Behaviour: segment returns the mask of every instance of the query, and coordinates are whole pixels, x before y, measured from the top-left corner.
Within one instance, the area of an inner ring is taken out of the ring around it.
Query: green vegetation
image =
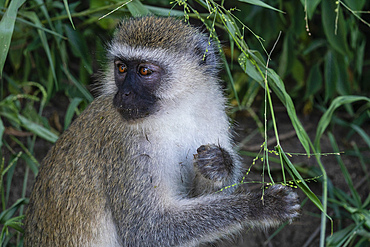
[[[203,23],[210,35],[219,45],[229,90],[233,112],[245,110],[254,118],[265,141],[262,146],[263,168],[273,184],[273,178],[270,173],[269,162],[281,163],[282,183],[287,184],[290,178],[322,212],[321,223],[320,246],[368,246],[370,242],[370,195],[361,197],[341,157],[345,155],[350,155],[355,163],[360,163],[363,170],[363,186],[370,187],[369,160],[370,139],[369,134],[370,100],[370,48],[365,45],[370,36],[370,25],[363,16],[369,16],[370,4],[367,0],[266,0],[234,0],[230,1],[198,0],[145,0],[105,0],[76,1],[28,0],[0,0],[0,73],[1,77],[0,100],[0,138],[1,154],[0,167],[1,203],[0,224],[2,228],[0,239],[3,246],[22,246],[22,223],[24,207],[27,202],[26,191],[29,187],[30,173],[37,175],[40,160],[35,157],[40,139],[53,144],[71,122],[94,98],[91,93],[92,75],[104,60],[104,44],[119,20],[125,17],[151,14],[178,17],[193,23]],[[273,106],[277,104],[284,105],[297,135],[307,155],[315,157],[318,169],[304,171],[291,162],[279,141],[279,135]],[[345,190],[333,186],[321,161],[320,139],[324,136],[328,137],[334,153],[345,153],[331,156],[340,168],[347,185]],[[52,125],[45,115],[45,110],[55,97],[65,98],[68,105],[62,114],[64,124],[60,125],[57,118]],[[322,115],[316,129],[316,136],[312,142],[297,116],[314,114],[315,110]],[[337,127],[348,128],[348,135],[341,137],[348,141],[356,135],[358,142],[353,142],[347,150],[339,150],[333,131]],[[17,201],[10,200],[15,188],[12,180],[18,166],[23,166],[23,181],[17,183],[19,193]],[[277,143],[274,151],[280,159],[269,157],[267,130],[274,131]],[[318,177],[322,185],[322,194],[317,195],[312,192],[304,179]],[[332,235],[328,234],[333,228],[326,229],[326,221],[332,218],[339,223]],[[254,112],[252,105],[260,107],[260,112]],[[328,206],[331,212],[329,217]]]

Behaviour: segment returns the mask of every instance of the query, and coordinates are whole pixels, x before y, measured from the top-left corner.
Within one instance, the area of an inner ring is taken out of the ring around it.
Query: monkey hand
[[[269,222],[269,225],[277,225],[280,223],[287,221],[291,222],[300,215],[300,206],[297,193],[296,193],[289,187],[281,185],[274,185],[266,190],[262,201],[260,196],[259,199],[262,204],[263,213],[266,217],[266,219],[269,219],[273,222]]]
[[[194,155],[194,166],[196,170],[204,177],[211,180],[215,181],[219,181],[227,179],[232,173],[233,165],[232,159],[229,153],[224,149],[216,145],[212,144],[207,144],[209,145],[204,145],[200,146],[197,150],[197,154]]]

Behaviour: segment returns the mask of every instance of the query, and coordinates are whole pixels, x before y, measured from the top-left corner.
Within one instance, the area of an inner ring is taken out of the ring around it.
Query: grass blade
[[[284,164],[284,166],[287,170],[290,175],[294,180],[296,184],[319,209],[323,212],[325,211],[321,202],[317,197],[310,189],[303,178],[302,178],[300,174],[296,169],[284,152],[280,146],[276,147],[278,153],[281,154],[282,160]]]
[[[364,100],[368,102],[370,102],[370,98],[369,98],[362,96],[353,96],[349,95],[351,96],[340,96],[333,100],[329,108],[328,109],[323,115],[320,120],[318,124],[315,138],[314,142],[314,146],[317,152],[320,152],[321,148],[319,142],[322,135],[331,121],[334,111],[339,107],[345,104],[349,104],[358,101]]]
[[[9,7],[2,18],[0,22],[0,77],[2,77],[2,73],[5,63],[9,49],[16,19],[19,7],[26,1],[24,0],[13,0],[12,2],[11,0]]]
[[[350,54],[347,42],[347,32],[343,15],[342,11],[336,6],[335,1],[321,1],[322,13],[322,21],[324,32],[326,36],[329,43],[336,51],[345,56],[345,55]],[[338,18],[337,24],[336,28],[336,18]],[[336,12],[339,11],[339,13]]]
[[[78,98],[74,98],[69,105],[67,110],[64,122],[64,130],[66,130],[72,121],[72,119],[74,115],[75,110],[82,101],[84,99]]]
[[[340,155],[336,155],[336,158],[341,170],[345,180],[351,192],[352,196],[355,201],[355,205],[360,208],[361,206],[361,200],[359,195],[355,188],[354,188],[352,180],[350,175],[341,158],[340,159]],[[335,152],[339,153],[339,149],[334,136],[330,131],[328,134],[330,142],[334,152]]]
[[[92,102],[94,99],[93,97],[87,89],[74,77],[70,73],[65,67],[61,67],[64,72],[68,78],[77,88],[84,96],[88,102]]]
[[[239,0],[239,2],[243,2],[258,6],[265,8],[267,8],[281,13],[285,13],[284,12],[271,6],[260,0]]]
[[[73,28],[74,30],[75,28],[75,27],[71,16],[68,4],[68,1],[67,0],[63,0],[66,11],[69,19]]]
[[[291,120],[293,126],[299,139],[307,154],[308,155],[310,155],[310,140],[303,126],[297,116],[295,109],[294,104],[291,98],[287,92],[286,93],[285,87],[281,79],[276,73],[274,70],[269,69],[268,71],[269,73],[269,77],[273,83],[271,83],[271,87],[273,88],[274,92],[278,94],[279,91],[282,95],[283,99],[281,99],[282,103],[284,104],[287,109],[288,114]]]
[[[5,130],[5,127],[4,127],[2,119],[0,117],[0,148],[1,148],[3,144],[2,141],[3,134]]]
[[[53,60],[52,59],[51,53],[47,38],[45,32],[41,29],[42,25],[38,17],[35,12],[22,12],[22,14],[28,18],[32,21],[33,21],[36,26],[41,27],[37,30],[42,44],[44,48],[47,58],[49,61],[50,67],[54,80],[56,86],[56,88],[58,84]]]
[[[38,136],[50,142],[55,143],[58,138],[58,136],[42,126],[39,125],[29,120],[23,116],[22,115],[18,115],[19,120],[20,120],[23,127],[28,130],[32,132]]]
[[[127,7],[129,11],[132,15],[133,16],[137,17],[138,16],[145,16],[150,14],[150,12],[146,7],[146,6],[142,4],[139,0],[134,0],[127,4]]]
[[[81,58],[84,67],[88,72],[91,75],[93,72],[91,65],[92,63],[88,49],[88,45],[87,45],[86,41],[79,32],[73,30],[67,25],[65,25],[66,36],[68,37],[68,41],[76,56],[80,58]]]

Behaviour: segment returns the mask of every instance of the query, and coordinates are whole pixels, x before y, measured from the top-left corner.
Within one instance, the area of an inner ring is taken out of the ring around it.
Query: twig
[[[293,130],[286,133],[279,135],[280,142],[281,140],[285,140],[293,137],[296,135],[296,131],[294,130]],[[248,146],[245,144],[244,144],[239,148],[242,148],[247,151],[257,151],[261,149],[261,145],[258,145]],[[267,144],[267,146],[270,146],[277,143],[276,137],[271,137],[273,138],[268,139]],[[306,132],[311,129],[312,129],[313,125],[308,125],[305,129]]]

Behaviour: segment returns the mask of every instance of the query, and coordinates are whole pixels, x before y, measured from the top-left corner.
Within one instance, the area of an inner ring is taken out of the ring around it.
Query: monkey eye
[[[150,69],[146,67],[140,67],[139,70],[140,75],[145,76],[147,76],[153,73],[154,72]]]
[[[117,64],[118,71],[121,73],[125,73],[127,70],[127,66],[124,64]]]
[[[127,66],[125,64],[118,60],[117,60],[113,63],[115,63],[115,67],[116,66],[119,73],[123,73],[127,72]]]

